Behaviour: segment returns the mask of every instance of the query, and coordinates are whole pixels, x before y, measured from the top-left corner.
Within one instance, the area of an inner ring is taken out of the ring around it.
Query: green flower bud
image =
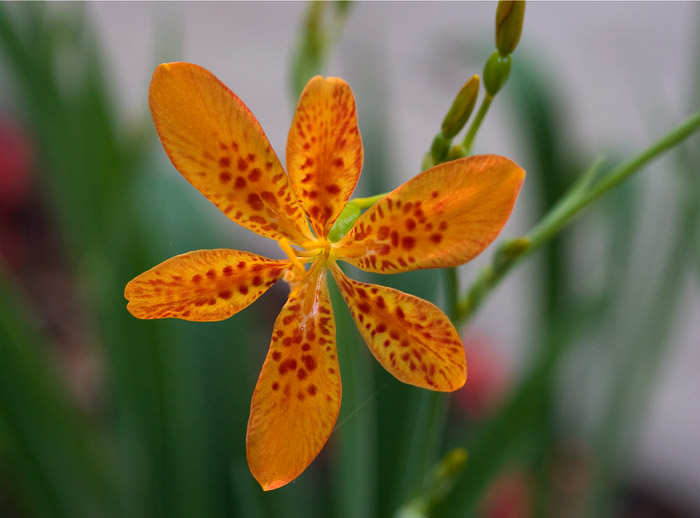
[[[422,164],[421,167],[421,171],[425,171],[425,170],[429,169],[435,165],[435,163],[431,154],[432,153],[426,153],[423,158]]]
[[[430,152],[433,164],[440,163],[446,156],[450,146],[452,139],[446,136],[441,132],[436,135],[433,141]]]
[[[511,68],[511,56],[503,56],[496,50],[488,59],[484,68],[483,77],[484,86],[488,94],[494,96],[500,89],[507,79]]]
[[[447,161],[450,161],[465,157],[467,155],[462,144],[457,144],[451,148],[447,156]]]
[[[506,56],[512,53],[518,44],[522,30],[525,7],[525,1],[520,0],[510,1],[499,0],[496,15],[496,27],[495,42],[498,50],[502,56]]]
[[[445,117],[442,123],[442,132],[446,138],[450,138],[454,137],[463,128],[472,112],[477,99],[479,88],[479,75],[474,75],[463,86],[455,98],[451,107]]]
[[[423,162],[421,162],[420,170],[422,171],[426,171],[435,165],[435,161],[433,159],[433,155],[429,154],[431,153],[426,153],[423,157]]]

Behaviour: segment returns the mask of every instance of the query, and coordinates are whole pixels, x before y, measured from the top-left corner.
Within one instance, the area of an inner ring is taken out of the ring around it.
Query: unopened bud
[[[453,146],[448,153],[447,157],[447,161],[450,161],[465,157],[467,154],[462,144],[458,144]]]
[[[511,66],[511,56],[503,56],[496,50],[488,59],[484,68],[483,77],[484,86],[487,92],[492,96],[496,94],[507,80]]]
[[[512,53],[518,44],[521,35],[525,9],[525,1],[521,0],[509,1],[500,0],[498,4],[496,15],[496,29],[495,40],[496,46],[501,55],[506,56]]]
[[[457,95],[451,107],[445,117],[442,123],[442,132],[446,138],[450,138],[454,137],[463,128],[472,112],[477,99],[479,88],[479,76],[475,75],[466,82]]]
[[[451,144],[452,139],[446,136],[442,133],[438,133],[435,137],[432,144],[430,152],[433,164],[437,164],[443,161],[446,156],[448,151]]]
[[[435,165],[435,163],[432,156],[430,152],[426,153],[425,152],[421,166],[421,171],[425,171],[425,170],[429,169]]]

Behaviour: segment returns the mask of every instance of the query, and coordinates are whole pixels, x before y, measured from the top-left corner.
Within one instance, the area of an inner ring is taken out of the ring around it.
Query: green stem
[[[471,124],[467,133],[462,143],[462,145],[464,156],[468,156],[471,154],[471,150],[475,137],[486,114],[494,98],[490,93],[486,93],[478,112]]]
[[[493,264],[484,268],[466,294],[459,302],[456,320],[463,321],[471,317],[484,299],[510,270],[517,263],[560,232],[579,212],[601,196],[632,176],[650,161],[687,138],[700,128],[700,112],[697,112],[638,155],[618,166],[596,182],[592,180],[596,175],[598,167],[594,164],[583,176],[581,181],[572,187],[568,192],[523,239],[529,241],[529,246],[523,248],[522,252],[509,257],[496,268]]]
[[[446,313],[451,319],[456,317],[458,313],[459,295],[459,281],[456,267],[444,269],[445,302],[445,307]]]

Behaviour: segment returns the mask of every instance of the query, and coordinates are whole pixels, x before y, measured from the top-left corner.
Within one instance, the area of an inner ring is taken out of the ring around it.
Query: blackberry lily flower
[[[481,252],[499,233],[510,214],[524,177],[524,171],[507,158],[491,155],[456,160],[428,169],[384,197],[360,216],[347,234],[336,242],[329,242],[328,234],[352,194],[362,169],[363,151],[352,91],[342,79],[313,77],[303,91],[288,135],[285,172],[258,122],[243,102],[210,72],[194,64],[172,63],[157,67],[150,86],[149,104],[162,145],[176,169],[231,220],[262,236],[278,241],[288,259],[274,260],[244,251],[221,249],[196,251],[173,257],[133,279],[126,287],[127,308],[135,317],[149,319],[170,317],[196,321],[215,321],[228,318],[252,303],[281,277],[289,282],[292,290],[275,323],[269,350],[253,395],[247,434],[247,456],[250,469],[264,490],[276,489],[298,477],[318,454],[332,432],[341,404],[341,381],[336,353],[335,322],[326,281],[329,270],[352,313],[359,331],[377,360],[400,381],[433,390],[454,391],[466,382],[466,361],[462,342],[450,320],[434,304],[400,291],[349,279],[335,263],[340,259],[368,272],[395,273],[419,269],[450,267],[465,263]]]

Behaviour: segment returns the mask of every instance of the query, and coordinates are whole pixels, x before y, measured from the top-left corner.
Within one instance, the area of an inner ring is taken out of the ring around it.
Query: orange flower
[[[360,216],[351,230],[337,242],[329,242],[328,233],[353,192],[362,168],[363,152],[352,91],[342,79],[313,77],[302,93],[288,137],[286,153],[287,175],[254,116],[238,97],[207,70],[189,63],[161,64],[154,73],[148,96],[152,115],[166,153],[180,173],[234,222],[278,242],[289,258],[276,261],[247,252],[223,249],[197,251],[173,257],[132,280],[125,288],[129,311],[138,318],[178,318],[197,321],[223,320],[244,309],[283,276],[291,285],[291,294],[276,320],[269,351],[253,395],[247,435],[247,458],[252,473],[265,490],[276,489],[297,477],[319,453],[332,431],[341,403],[341,383],[336,353],[335,322],[325,277],[330,270],[369,348],[380,363],[400,381],[435,390],[454,391],[466,382],[466,362],[462,342],[450,321],[434,304],[394,289],[355,281],[345,276],[335,261],[341,259],[366,271],[386,273],[456,266],[472,259],[496,237],[509,216],[525,174],[514,162],[499,156],[481,156],[453,161],[427,170],[387,195]]]

